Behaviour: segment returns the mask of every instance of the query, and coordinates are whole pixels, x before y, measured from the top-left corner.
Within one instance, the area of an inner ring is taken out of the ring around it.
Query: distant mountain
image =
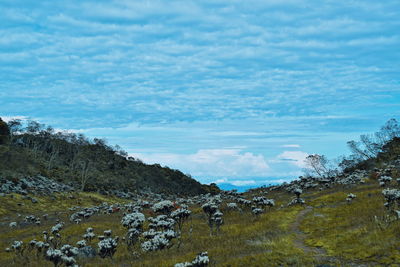
[[[96,138],[90,140],[82,134],[78,134],[66,132],[57,132],[51,127],[40,124],[34,121],[30,121],[24,124],[19,120],[9,121],[6,125],[0,118],[0,177],[8,179],[16,179],[28,176],[42,175],[72,186],[83,191],[109,192],[111,190],[115,190],[135,192],[144,192],[149,191],[157,193],[192,195],[219,190],[214,187],[202,184],[178,170],[163,167],[158,164],[148,165],[135,158],[131,157],[118,146],[109,146],[105,140]]]
[[[220,183],[222,184],[217,184],[220,189],[223,190],[237,190],[239,192],[246,192],[247,190],[257,188],[261,186],[260,184],[247,185],[241,186],[237,186],[232,184],[226,183]]]

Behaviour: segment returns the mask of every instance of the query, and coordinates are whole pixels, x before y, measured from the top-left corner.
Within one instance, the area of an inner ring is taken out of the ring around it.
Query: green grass
[[[389,224],[382,223],[383,227],[377,221],[383,222],[387,212],[383,207],[384,199],[381,193],[382,189],[375,185],[366,185],[351,189],[342,189],[342,191],[333,191],[327,194],[315,198],[310,204],[315,207],[312,213],[304,220],[301,228],[308,236],[306,243],[311,246],[323,247],[330,255],[358,262],[374,262],[378,264],[387,265],[394,264],[400,262],[399,240],[400,234],[400,222],[396,221]],[[357,198],[350,204],[346,203],[345,198],[349,192],[357,194]]]
[[[82,266],[171,266],[178,262],[191,261],[199,252],[208,251],[212,266],[315,266],[318,261],[312,253],[308,253],[294,241],[300,239],[292,230],[299,213],[306,207],[285,207],[293,196],[285,192],[273,192],[267,196],[276,200],[276,206],[255,219],[248,209],[241,212],[223,210],[225,223],[221,228],[221,232],[217,235],[210,236],[206,218],[199,207],[191,207],[193,218],[184,225],[181,248],[177,249],[177,240],[173,240],[173,247],[161,251],[144,253],[137,246],[129,251],[122,239],[113,260],[97,258],[77,261]],[[312,190],[304,194],[307,204],[314,208],[300,223],[300,228],[306,235],[305,244],[310,247],[321,247],[340,266],[340,262],[367,263],[390,266],[400,262],[400,222],[377,225],[375,215],[380,220],[387,214],[383,207],[382,189],[373,180],[367,184],[351,188],[340,186],[322,191]],[[87,227],[93,227],[96,234],[101,234],[104,230],[113,229],[113,235],[124,236],[127,230],[120,224],[122,212],[110,215],[96,215],[77,225],[68,223],[69,208],[76,205],[85,206],[97,205],[103,202],[114,203],[127,201],[119,199],[107,197],[96,194],[78,193],[71,198],[69,194],[59,194],[54,201],[49,197],[38,197],[39,203],[34,204],[18,195],[2,198],[0,205],[3,221],[9,222],[17,219],[16,215],[17,211],[23,215],[48,213],[51,218],[40,226],[30,226],[12,230],[6,225],[0,226],[0,266],[51,266],[53,265],[31,252],[26,251],[24,257],[14,257],[12,253],[7,253],[3,250],[10,245],[13,240],[22,240],[26,243],[34,238],[41,240],[42,230],[49,230],[54,223],[54,219],[58,217],[67,223],[62,232],[62,242],[74,245],[81,237]],[[358,197],[349,205],[345,200],[348,193],[355,193]],[[92,245],[96,248],[98,240],[93,240]],[[16,206],[17,202],[23,202],[25,206]],[[193,228],[192,234],[188,232],[191,224]],[[149,211],[145,211],[146,217],[150,216]]]

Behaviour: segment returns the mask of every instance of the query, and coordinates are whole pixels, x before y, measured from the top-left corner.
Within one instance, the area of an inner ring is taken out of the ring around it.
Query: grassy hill
[[[145,164],[138,159],[130,157],[118,146],[113,147],[107,144],[105,140],[99,139],[90,140],[83,135],[65,132],[56,132],[50,127],[45,126],[33,121],[28,122],[24,128],[20,121],[13,121],[8,125],[9,131],[3,121],[0,125],[0,138],[0,177],[11,179],[17,179],[25,176],[42,175],[73,186],[78,189],[84,191],[108,192],[113,190],[120,191],[142,192],[147,191],[159,193],[192,195],[209,192],[210,187],[199,183],[188,175],[184,174],[178,170],[162,167],[158,164],[151,165]]]
[[[320,264],[329,264],[329,266],[397,266],[400,261],[399,238],[400,221],[386,221],[387,212],[383,206],[384,200],[377,180],[369,179],[365,184],[353,186],[336,186],[323,191],[316,189],[310,190],[303,194],[306,204],[286,207],[293,194],[280,190],[267,192],[268,197],[275,199],[276,205],[259,216],[252,215],[249,208],[245,208],[241,211],[232,211],[227,209],[225,200],[221,205],[225,223],[218,234],[210,236],[206,218],[199,205],[191,205],[192,219],[183,226],[182,245],[178,248],[175,240],[172,247],[160,251],[143,253],[138,246],[129,250],[122,242],[112,260],[98,258],[78,260],[79,264],[86,266],[120,266],[124,264],[135,266],[172,266],[176,263],[191,260],[200,251],[207,251],[211,261],[209,266],[316,266]],[[93,193],[72,193],[73,198],[67,194],[58,194],[55,201],[47,197],[41,197],[38,204],[34,204],[18,195],[3,197],[0,203],[0,211],[2,215],[2,223],[0,227],[0,265],[5,266],[15,265],[44,266],[51,266],[50,262],[36,256],[34,251],[25,251],[22,257],[3,251],[15,240],[21,240],[27,243],[34,238],[41,240],[43,231],[54,225],[56,217],[66,222],[70,213],[67,208],[77,205],[86,206],[95,205],[106,201],[110,203],[126,203],[126,200],[106,197]],[[96,234],[111,228],[116,235],[125,236],[126,230],[121,224],[122,212],[109,215],[100,214],[90,218],[79,224],[67,223],[62,232],[62,242],[73,244],[80,240],[87,227],[94,227]],[[41,215],[45,212],[52,215],[39,226],[22,226],[12,230],[3,221],[18,220],[17,213]],[[356,198],[350,203],[345,200],[348,193],[357,194]],[[261,192],[253,192],[244,196],[250,199],[255,195],[266,195]],[[144,213],[147,217],[152,215],[151,209],[145,209]],[[22,207],[15,203],[24,203]]]

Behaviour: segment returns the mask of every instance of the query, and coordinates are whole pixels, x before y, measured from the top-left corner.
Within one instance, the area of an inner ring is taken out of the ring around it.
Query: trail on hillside
[[[314,207],[308,206],[304,209],[304,210],[300,211],[291,227],[292,232],[294,232],[296,236],[295,241],[294,239],[294,244],[296,247],[301,249],[306,253],[315,255],[316,260],[319,262],[325,262],[329,259],[325,250],[321,248],[307,246],[305,243],[306,236],[300,229],[301,222],[302,222],[305,217],[308,213],[312,212],[313,208]]]
[[[324,267],[331,266],[345,266],[360,267],[375,266],[372,264],[367,264],[363,263],[363,264],[353,262],[345,261],[341,259],[334,257],[328,255],[325,249],[321,248],[308,246],[305,242],[306,234],[300,230],[300,226],[302,222],[306,215],[313,211],[313,206],[307,206],[304,210],[300,211],[297,216],[295,221],[291,225],[291,231],[295,233],[296,237],[294,241],[294,246],[304,251],[305,253],[314,255],[316,261],[319,265],[316,266],[326,266]]]

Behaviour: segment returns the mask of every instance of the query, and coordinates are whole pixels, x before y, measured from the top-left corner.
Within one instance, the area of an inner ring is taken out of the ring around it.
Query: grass
[[[327,251],[329,255],[357,262],[372,262],[381,265],[390,265],[400,262],[400,254],[399,250],[400,242],[400,222],[396,221],[389,224],[383,222],[387,212],[383,207],[384,199],[381,193],[382,189],[373,184],[356,187],[358,188],[336,190],[315,198],[311,201],[310,205],[314,206],[314,210],[303,221],[301,228],[307,235],[306,243],[310,246],[322,247]],[[345,199],[348,193],[354,193],[358,196],[352,203],[348,204]]]
[[[285,192],[272,192],[267,196],[276,200],[276,206],[257,218],[251,215],[249,208],[243,212],[223,210],[225,223],[221,228],[221,232],[217,235],[210,236],[206,218],[199,206],[191,207],[193,217],[184,225],[181,247],[177,248],[177,240],[173,240],[173,246],[162,251],[143,253],[138,246],[129,250],[122,240],[113,259],[103,259],[97,258],[83,260],[79,258],[78,263],[83,266],[172,266],[176,263],[190,261],[200,252],[207,251],[211,261],[210,266],[315,266],[318,262],[312,254],[306,252],[294,242],[299,238],[291,229],[299,213],[304,207],[285,207],[293,196]],[[300,228],[306,235],[305,244],[311,247],[321,247],[334,259],[357,263],[374,263],[378,265],[396,266],[396,262],[400,262],[399,244],[400,232],[400,222],[395,222],[379,226],[376,222],[375,216],[382,221],[386,213],[383,207],[382,190],[375,181],[369,181],[367,184],[351,188],[340,186],[322,191],[311,190],[304,194],[307,204],[314,208],[300,223]],[[103,202],[114,203],[127,201],[120,199],[107,197],[92,193],[58,194],[55,199],[48,197],[38,197],[39,203],[34,204],[18,195],[2,198],[0,204],[2,222],[21,221],[17,216],[17,212],[24,215],[49,213],[49,219],[40,226],[28,226],[11,230],[7,224],[0,225],[0,266],[53,266],[48,262],[33,253],[25,250],[24,257],[15,258],[13,253],[7,253],[3,251],[15,240],[22,240],[26,243],[34,238],[41,240],[42,230],[49,230],[55,223],[56,217],[68,223],[61,232],[63,243],[75,244],[81,237],[87,227],[93,227],[96,234],[101,234],[104,230],[113,229],[113,235],[124,236],[127,230],[120,223],[122,212],[110,215],[96,215],[77,225],[68,222],[69,208],[76,205],[83,206],[99,205]],[[355,193],[358,197],[349,205],[345,200],[348,193]],[[91,244],[97,248],[97,239]],[[145,211],[146,217],[150,216],[149,211]],[[25,204],[18,207],[19,201]],[[193,230],[189,232],[191,225]]]

